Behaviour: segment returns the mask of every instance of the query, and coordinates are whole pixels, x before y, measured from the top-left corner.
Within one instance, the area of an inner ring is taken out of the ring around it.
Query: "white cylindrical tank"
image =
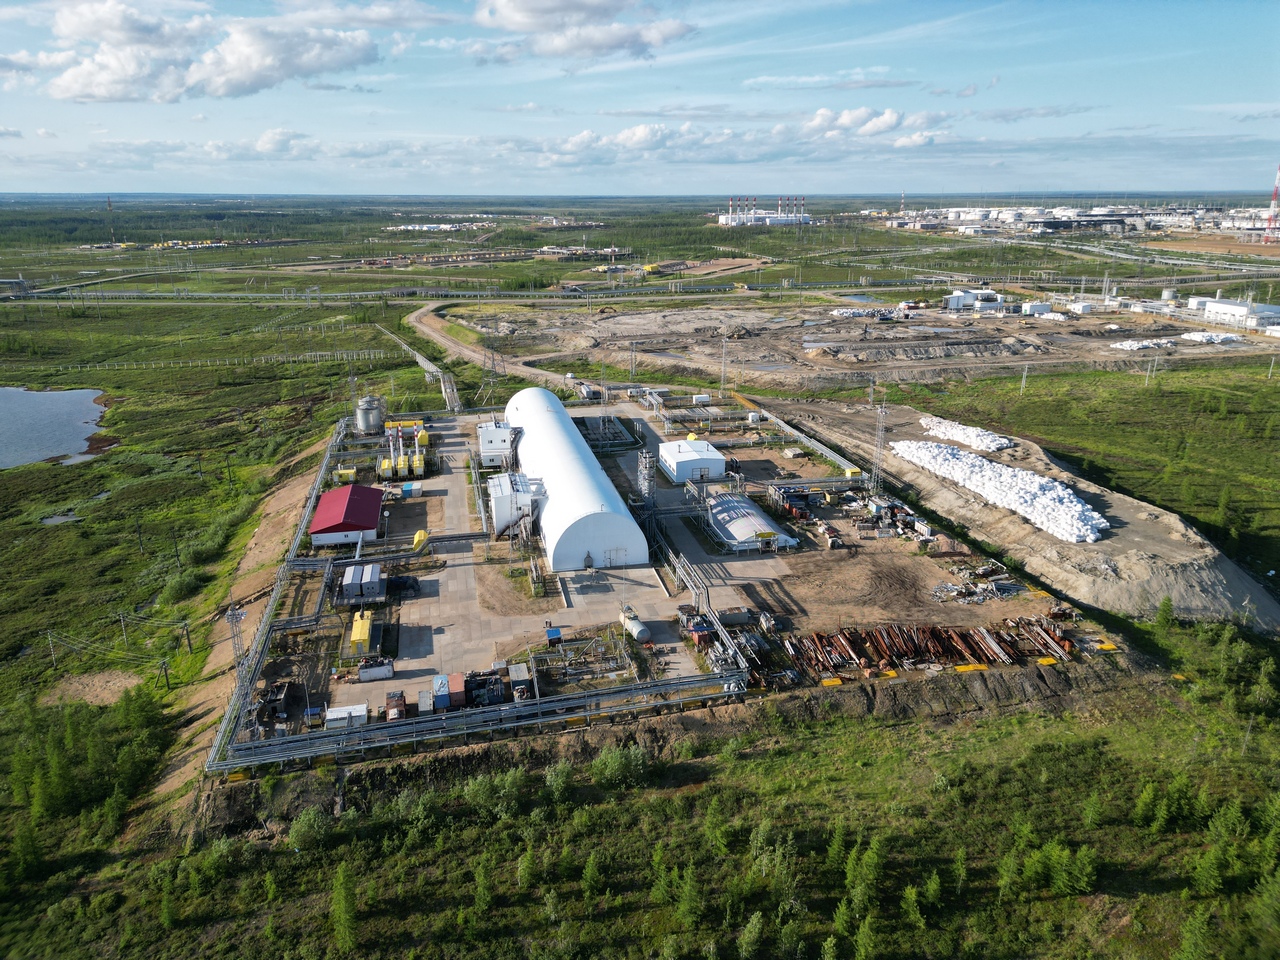
[[[358,401],[356,409],[356,429],[361,434],[378,433],[382,432],[385,415],[385,409],[384,402],[380,396],[368,395]]]
[[[624,610],[619,619],[626,632],[638,642],[644,643],[650,640],[651,632],[629,607]]]
[[[1161,301],[1172,301],[1177,299],[1177,295],[1176,288],[1163,288],[1161,295]]]

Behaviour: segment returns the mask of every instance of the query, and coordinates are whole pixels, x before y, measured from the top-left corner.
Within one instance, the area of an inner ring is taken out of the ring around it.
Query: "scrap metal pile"
[[[1041,618],[1017,618],[992,627],[954,628],[926,625],[891,624],[858,630],[846,627],[833,634],[793,635],[783,639],[783,647],[799,671],[817,681],[831,677],[850,679],[872,678],[893,671],[927,670],[935,672],[949,666],[978,666],[1009,665],[1031,658],[1051,658],[1059,662],[1070,662],[1071,641],[1064,639],[1059,625]]]

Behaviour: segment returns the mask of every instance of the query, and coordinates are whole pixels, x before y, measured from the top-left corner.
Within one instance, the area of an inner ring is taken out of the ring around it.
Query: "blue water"
[[[88,438],[97,431],[97,423],[104,410],[93,401],[102,393],[96,390],[30,391],[20,388],[0,387],[0,469],[31,463],[62,456],[76,457],[86,451]]]
[[[842,298],[852,302],[863,303],[881,303],[883,302],[871,296],[860,294],[854,295],[847,295]]]

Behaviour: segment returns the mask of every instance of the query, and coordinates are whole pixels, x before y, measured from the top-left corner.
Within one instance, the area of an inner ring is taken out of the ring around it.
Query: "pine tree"
[[[602,891],[604,883],[597,851],[592,851],[584,867],[581,881],[581,885],[584,898],[593,900]]]
[[[536,882],[537,878],[536,860],[532,846],[519,858],[517,865],[517,883],[520,890],[526,891],[532,888]]]
[[[876,948],[872,917],[868,916],[862,922],[859,927],[854,941],[855,953],[855,960],[874,960]]]
[[[703,910],[703,901],[693,866],[691,864],[686,866],[682,872],[678,898],[676,906],[676,915],[688,931],[695,928],[702,916]]]
[[[738,938],[739,960],[754,960],[759,954],[763,938],[764,920],[762,912],[756,911],[751,916]]]
[[[355,880],[349,866],[344,862],[339,864],[334,876],[332,891],[330,913],[334,936],[334,945],[340,953],[352,953],[357,946],[356,920]]]
[[[964,847],[959,847],[954,854],[952,864],[952,877],[955,888],[955,892],[958,897],[961,892],[962,888],[967,879],[967,868],[966,851]]]
[[[1207,960],[1211,956],[1210,945],[1209,906],[1199,905],[1184,923],[1181,929],[1181,941],[1179,949],[1171,960]]]
[[[1155,620],[1154,629],[1156,638],[1162,642],[1168,640],[1175,621],[1172,598],[1167,595],[1161,599]]]
[[[919,891],[915,885],[907,885],[904,889],[900,904],[903,917],[907,923],[920,929],[925,929],[925,921],[919,907]]]

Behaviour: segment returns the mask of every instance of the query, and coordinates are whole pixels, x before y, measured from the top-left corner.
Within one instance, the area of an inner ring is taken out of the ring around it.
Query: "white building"
[[[1069,309],[1072,313],[1079,315],[1087,314],[1093,312],[1093,305],[1088,302],[1081,301],[1070,304]]]
[[[515,433],[507,422],[499,421],[479,424],[477,430],[482,467],[501,467],[510,456],[515,439]]]
[[[708,440],[686,439],[659,444],[659,465],[664,473],[673,483],[682,484],[691,479],[698,480],[719,478],[725,476],[726,458]]]
[[[495,538],[509,535],[514,527],[525,517],[538,518],[546,498],[545,489],[541,481],[531,480],[522,473],[504,473],[486,480]]]
[[[944,309],[955,311],[970,309],[977,311],[1003,309],[1004,295],[991,290],[983,289],[955,290],[951,295],[944,297]]]
[[[1052,305],[1047,302],[1024,302],[1021,306],[1021,312],[1023,315],[1036,316],[1046,314],[1052,311]]]
[[[1211,299],[1204,302],[1205,320],[1209,322],[1254,327],[1261,325],[1266,326],[1269,321],[1280,317],[1280,306],[1229,299]]]
[[[544,497],[539,514],[540,529],[548,562],[553,572],[647,564],[649,544],[558,398],[545,389],[533,387],[518,392],[506,406],[506,422],[522,431],[518,452],[520,471],[532,480],[540,480]]]

